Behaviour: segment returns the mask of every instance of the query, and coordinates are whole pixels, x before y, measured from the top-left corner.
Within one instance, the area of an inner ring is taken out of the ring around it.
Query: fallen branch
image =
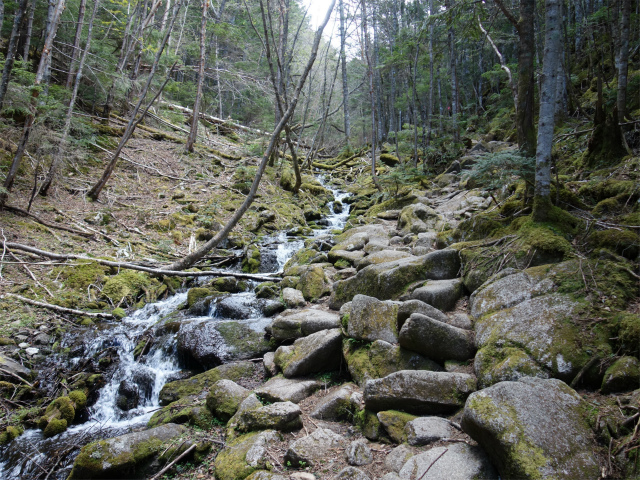
[[[158,269],[130,263],[112,261],[73,254],[60,254],[43,250],[30,246],[9,242],[2,241],[0,244],[9,249],[13,249],[27,252],[55,260],[81,260],[94,262],[106,266],[134,270],[160,276],[195,277],[207,276],[226,277],[232,276],[238,278],[261,281],[272,281],[277,282],[281,280],[279,277],[264,275],[257,275],[224,271],[218,271],[214,270],[197,272],[193,272]]]
[[[165,473],[173,466],[179,461],[185,457],[197,448],[197,444],[192,444],[191,446],[171,462],[149,480],[156,480]]]
[[[0,368],[0,372],[7,374],[18,379],[27,385],[31,388],[33,388],[33,384],[30,383],[18,375],[14,373],[4,369]]]
[[[248,127],[206,114],[200,112],[199,117],[211,123],[212,123],[243,131],[254,134],[264,136],[272,135],[270,133]],[[161,102],[166,105],[169,110],[174,110],[189,115],[193,115],[193,111],[188,108],[165,102]]]
[[[114,319],[114,315],[107,313],[96,313],[73,309],[59,306],[43,302],[36,301],[16,294],[10,293],[6,293],[0,297],[0,298],[4,298],[11,297],[32,305],[38,306],[62,313],[66,313],[70,314],[79,315],[97,318]]]
[[[41,219],[35,215],[22,209],[21,208],[9,205],[5,205],[4,209],[20,215],[28,217],[34,219],[36,222],[48,227],[60,230],[69,232],[77,235],[89,238],[93,237],[92,233],[82,231],[59,225],[52,224]]]

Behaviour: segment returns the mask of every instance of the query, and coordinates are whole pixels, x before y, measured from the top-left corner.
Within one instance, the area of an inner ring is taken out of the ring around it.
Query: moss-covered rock
[[[295,175],[293,169],[289,168],[284,168],[282,172],[280,179],[280,185],[283,189],[287,191],[292,192],[294,188],[296,179],[295,180]]]
[[[250,391],[240,386],[231,380],[223,379],[216,382],[211,388],[206,400],[207,407],[216,417],[226,422],[236,413],[241,403],[250,395]]]
[[[606,248],[629,259],[634,260],[640,255],[640,237],[635,233],[629,230],[609,229],[605,230],[595,231],[590,234],[588,238],[589,245],[593,248]]]
[[[302,293],[305,299],[312,302],[317,300],[321,297],[330,293],[330,283],[326,276],[323,268],[319,266],[311,266],[304,271],[300,276],[298,284],[298,288]]]
[[[146,274],[130,270],[126,270],[116,275],[111,277],[106,281],[101,293],[104,298],[108,298],[116,305],[124,301],[131,303],[135,303],[140,295],[151,286],[151,280]]]
[[[179,380],[165,384],[159,395],[160,405],[167,405],[189,395],[198,395],[205,391],[209,390],[213,384],[222,379],[232,380],[235,382],[241,382],[245,379],[252,378],[255,372],[255,365],[250,362],[234,362],[228,364],[222,365],[203,373],[184,380]]]
[[[43,416],[38,421],[38,427],[42,430],[45,437],[51,437],[63,432],[73,421],[76,416],[77,411],[82,410],[87,405],[87,398],[83,391],[73,391],[67,396],[59,397],[50,404],[45,411]]]
[[[394,442],[399,444],[407,441],[407,439],[404,430],[407,423],[417,418],[416,416],[403,412],[392,410],[382,411],[377,413],[377,417],[387,434]]]
[[[256,298],[278,298],[280,289],[278,284],[274,282],[263,282],[255,287]]]
[[[178,440],[187,431],[185,427],[173,424],[167,424],[148,430],[131,433],[105,440],[100,440],[89,444],[83,447],[75,461],[68,480],[103,478],[145,478],[161,468],[163,464],[179,455],[193,444],[188,441],[182,442]]]
[[[257,470],[266,470],[271,469],[271,460],[267,453],[267,449],[270,444],[279,440],[278,434],[274,431],[266,431],[258,433],[251,433],[243,435],[227,443],[224,448],[217,456],[215,462],[215,476],[217,480],[243,480]]]
[[[606,370],[602,384],[601,390],[604,394],[634,390],[640,385],[640,362],[636,357],[626,356],[618,359]]]
[[[383,427],[375,412],[366,409],[362,409],[355,415],[355,424],[366,438],[373,441],[377,441],[384,432]]]
[[[187,300],[186,307],[190,308],[200,301],[204,300],[205,298],[209,297],[214,293],[211,289],[202,287],[195,287],[188,290],[187,296]]]
[[[640,315],[636,313],[624,312],[617,315],[614,319],[614,327],[618,334],[619,342],[625,351],[632,355],[637,355],[640,351]]]
[[[577,480],[599,477],[598,462],[593,452],[592,435],[584,416],[585,407],[580,396],[561,381],[524,378],[517,382],[502,382],[473,394],[467,399],[461,423],[463,430],[479,443],[489,455],[503,478],[541,479],[548,478],[560,478],[570,480]]]
[[[157,426],[171,423],[174,424],[187,424],[200,427],[204,429],[208,429],[212,426],[213,418],[211,414],[204,404],[204,400],[195,395],[191,395],[182,398],[175,402],[171,403],[153,414],[147,424],[147,428],[152,428]]]
[[[21,426],[14,426],[8,425],[0,434],[0,445],[5,445],[9,443],[22,434],[24,430]]]
[[[242,262],[242,271],[245,273],[258,273],[260,265],[261,259],[261,254],[259,249],[256,245],[252,245],[247,248],[244,256]]]

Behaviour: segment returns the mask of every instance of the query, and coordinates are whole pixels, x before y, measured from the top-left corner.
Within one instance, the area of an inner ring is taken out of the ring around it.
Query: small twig
[[[23,269],[27,272],[34,282],[45,290],[49,296],[53,298],[54,296],[48,288],[39,282],[35,276],[27,266],[24,262],[20,262],[20,260],[11,252],[9,252],[9,253],[13,259],[21,265]]]
[[[442,456],[448,452],[448,449],[445,449],[429,466],[426,470],[421,476],[418,480],[422,480],[431,468]]]
[[[31,305],[38,306],[49,309],[59,312],[92,317],[110,319],[116,318],[112,314],[106,313],[96,313],[79,310],[63,307],[56,305],[50,304],[29,299],[16,294],[10,293],[5,293],[4,295],[0,296],[0,298],[12,297],[22,301]]]
[[[167,472],[170,468],[197,448],[197,444],[192,444],[191,446],[175,459],[161,470],[157,474],[150,478],[150,480],[156,480],[162,475]]]
[[[18,379],[27,385],[31,388],[34,388],[33,384],[30,383],[18,375],[14,373],[4,369],[0,368],[0,372],[7,374],[14,377]]]

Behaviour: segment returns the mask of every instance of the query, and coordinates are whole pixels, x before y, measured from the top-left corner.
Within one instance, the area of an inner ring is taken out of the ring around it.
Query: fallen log
[[[62,313],[66,313],[97,318],[114,319],[115,317],[113,314],[97,312],[99,313],[89,312],[64,307],[34,300],[11,293],[6,293],[0,297],[1,298],[15,298],[25,303],[45,308]]]
[[[126,262],[118,262],[95,258],[74,254],[60,254],[43,250],[33,247],[12,242],[6,242],[0,241],[0,247],[28,252],[40,256],[56,260],[79,260],[95,262],[105,266],[134,270],[160,276],[195,277],[209,276],[222,277],[228,277],[232,276],[238,278],[263,282],[268,281],[278,282],[282,280],[278,276],[261,275],[257,275],[233,272],[214,270],[195,272],[168,270],[161,268],[153,268]]]

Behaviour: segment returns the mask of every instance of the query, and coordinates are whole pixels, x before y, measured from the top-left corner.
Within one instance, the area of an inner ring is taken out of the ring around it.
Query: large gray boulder
[[[493,480],[498,479],[498,474],[484,452],[480,448],[461,443],[457,443],[444,447],[437,447],[415,456],[411,457],[399,472],[399,477],[403,479],[438,480],[478,480],[482,479]]]
[[[284,457],[285,462],[290,462],[292,466],[296,467],[301,465],[314,466],[325,460],[327,456],[332,450],[345,448],[347,444],[346,440],[341,436],[328,429],[318,428],[311,434],[294,441],[289,447]]]
[[[376,340],[369,346],[353,349],[348,339],[343,345],[343,354],[347,363],[347,367],[352,378],[358,385],[364,385],[367,379],[381,378],[401,370],[420,370],[443,371],[442,367],[437,363],[415,352],[406,349],[396,344],[392,344],[381,340]]]
[[[401,303],[398,312],[398,329],[401,329],[407,319],[414,313],[418,313],[442,322],[446,323],[450,322],[448,316],[438,309],[422,301],[413,299],[412,300],[408,300]]]
[[[390,410],[402,410],[419,415],[424,414],[447,413],[462,407],[467,396],[476,389],[476,381],[474,376],[458,373],[405,370],[391,374],[386,377],[367,381],[365,385],[363,395],[366,408],[373,411]]]
[[[317,309],[306,309],[298,311],[287,311],[275,318],[271,325],[271,334],[276,341],[280,342],[300,338],[322,330],[339,328],[340,324],[339,316],[337,314]]]
[[[291,431],[302,427],[301,411],[299,406],[291,402],[278,402],[248,410],[242,413],[239,418],[235,427],[237,431],[244,432],[272,429],[282,431]]]
[[[254,358],[268,352],[271,348],[263,333],[259,333],[240,321],[222,321],[206,318],[183,323],[180,327],[177,337],[177,348],[179,354],[188,367],[212,368],[223,363]]]
[[[404,431],[407,441],[410,445],[419,446],[424,445],[444,439],[453,438],[456,430],[449,421],[440,417],[429,416],[431,417],[420,417],[410,421],[405,426]]]
[[[418,288],[412,292],[410,298],[420,300],[434,307],[443,311],[449,311],[453,309],[458,301],[463,295],[463,287],[462,280],[458,278],[449,280],[433,280],[428,282],[425,286]]]
[[[366,473],[359,469],[351,466],[343,469],[336,475],[335,480],[372,480]]]
[[[277,375],[269,380],[254,392],[267,401],[276,402],[281,402],[290,401],[294,403],[298,403],[311,395],[322,386],[322,383],[316,380],[310,380],[288,379]]]
[[[543,379],[528,377],[515,382],[502,382],[473,394],[467,399],[461,423],[463,429],[486,450],[503,478],[580,480],[598,478],[600,474],[591,439],[592,434],[584,417],[585,406],[580,396],[563,382],[555,379]]]
[[[306,305],[306,301],[302,292],[299,290],[292,288],[288,287],[282,289],[282,298],[284,303],[290,308],[294,308],[301,307]]]
[[[398,302],[386,301],[381,301],[376,298],[363,295],[356,295],[351,302],[351,306],[347,328],[347,333],[349,337],[359,340],[369,341],[382,340],[391,343],[397,343],[398,330],[397,321],[399,306]]]
[[[446,360],[466,360],[474,357],[475,349],[473,332],[455,327],[420,314],[413,314],[404,324],[400,332],[399,339],[400,346],[409,350],[414,351],[434,360],[442,362]]]
[[[193,444],[188,441],[181,442],[177,439],[187,432],[187,428],[183,426],[174,424],[167,424],[152,429],[130,433],[109,439],[96,441],[84,446],[76,458],[68,480],[103,478],[147,478],[162,467],[165,463],[179,455]],[[166,448],[170,443],[174,443],[173,447]]]
[[[287,378],[302,376],[314,373],[338,370],[342,361],[341,345],[342,341],[342,333],[340,329],[330,329],[321,331],[299,339],[290,346],[282,346],[277,349],[275,355],[275,363]]]
[[[345,250],[349,251],[358,250],[362,250],[370,241],[378,241],[380,238],[383,243],[385,238],[388,246],[388,235],[384,228],[380,225],[371,224],[353,228],[346,231],[335,238],[336,244],[333,248],[333,250]]]
[[[8,381],[15,381],[16,379],[15,375],[22,377],[27,377],[32,373],[29,369],[25,367],[21,364],[12,359],[7,357],[0,353],[0,379],[4,379]]]
[[[421,203],[416,203],[403,208],[398,219],[397,226],[398,230],[404,235],[411,233],[417,234],[434,230],[438,230],[438,226],[442,221],[442,217],[433,209]]]
[[[446,249],[437,251],[418,257],[409,257],[395,261],[371,265],[360,270],[355,276],[334,283],[329,305],[333,309],[337,310],[345,303],[352,300],[355,295],[360,294],[372,296],[382,300],[391,299],[400,295],[409,284],[421,280],[439,280],[456,278],[460,269],[460,259],[456,250]]]
[[[553,377],[569,382],[588,364],[595,350],[604,355],[611,350],[606,334],[593,329],[586,335],[582,320],[590,307],[587,301],[561,291],[573,283],[582,281],[579,262],[570,261],[559,264],[530,268],[524,271],[509,269],[496,275],[483,284],[470,298],[471,314],[475,319],[476,343],[481,361],[476,362],[475,368],[482,387],[504,380],[513,380],[526,376]],[[601,381],[602,374],[593,369],[582,378],[596,388]]]

